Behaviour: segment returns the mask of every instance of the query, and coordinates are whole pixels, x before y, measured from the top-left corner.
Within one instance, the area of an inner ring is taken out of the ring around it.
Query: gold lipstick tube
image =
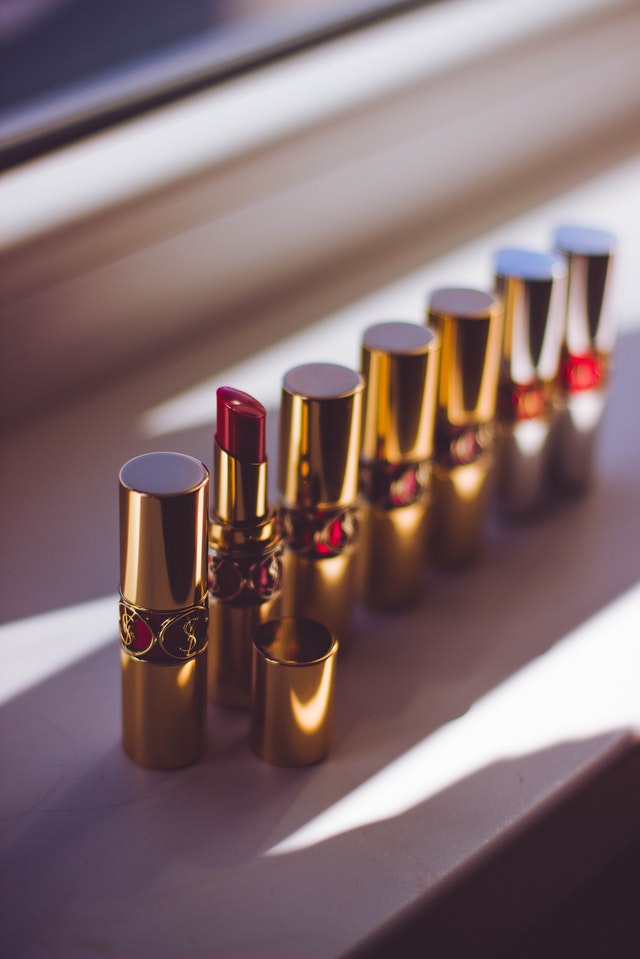
[[[556,250],[567,258],[568,277],[560,369],[555,394],[557,416],[553,431],[551,455],[551,474],[558,486],[568,492],[580,493],[587,487],[592,476],[598,430],[605,409],[615,335],[615,330],[611,307],[612,277],[616,246],[616,236],[603,230],[578,226],[564,226],[557,229],[554,240]]]
[[[157,768],[172,768],[186,765],[201,757],[205,738],[207,614],[206,564],[207,560],[207,518],[209,475],[202,462],[179,453],[159,452],[135,457],[122,467],[119,478],[120,516],[120,622],[123,746],[130,757],[142,765]]]
[[[488,478],[492,464],[493,420],[495,413],[502,331],[502,308],[499,299],[491,294],[474,289],[442,288],[432,293],[427,322],[441,335],[440,368],[436,415],[434,469],[433,473],[434,495],[431,544],[435,562],[444,566],[462,565],[473,561],[481,549],[488,488]]]
[[[269,506],[267,498],[267,461],[256,463],[240,462],[214,441],[213,496],[213,516],[209,526],[209,609],[208,696],[211,701],[225,708],[248,709],[251,699],[252,637],[260,625],[278,615],[282,577],[283,542],[275,510]]]
[[[499,511],[506,518],[524,518],[533,514],[541,505],[544,498],[550,438],[554,414],[553,393],[559,365],[567,271],[566,262],[561,256],[524,249],[506,248],[495,255],[495,289],[504,306],[504,334],[498,390],[497,422],[495,444],[496,468],[496,498]]]
[[[350,639],[353,629],[353,607],[357,596],[358,494],[358,460],[360,441],[362,395],[364,385],[361,375],[350,369],[330,363],[313,363],[293,368],[283,379],[279,443],[279,484],[282,497],[281,513],[286,541],[283,602],[283,615],[315,619],[328,626],[342,645]]]
[[[362,347],[362,371],[365,382],[362,447],[360,463],[360,487],[364,500],[361,558],[363,601],[373,608],[401,607],[417,597],[423,582],[431,498],[431,468],[437,385],[439,338],[433,330],[413,323],[390,322],[374,325],[365,331]]]

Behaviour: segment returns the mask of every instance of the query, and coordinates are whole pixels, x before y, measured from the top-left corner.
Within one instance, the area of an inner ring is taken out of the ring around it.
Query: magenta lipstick
[[[249,394],[224,386],[217,389],[217,424],[214,445],[212,512],[209,527],[209,641],[208,692],[212,703],[231,708],[249,708],[251,696],[252,635],[261,624],[277,615],[282,579],[282,538],[275,510],[268,502],[268,463],[265,449],[266,411],[263,405]]]

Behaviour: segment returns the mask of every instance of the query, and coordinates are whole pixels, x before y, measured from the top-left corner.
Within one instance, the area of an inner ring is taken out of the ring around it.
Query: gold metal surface
[[[416,598],[423,583],[430,503],[429,468],[427,461],[432,456],[440,341],[436,331],[413,323],[391,322],[373,325],[365,331],[362,347],[362,371],[366,383],[363,410],[363,438],[360,473],[360,489],[365,501],[361,558],[362,597],[366,604],[378,608],[400,607]]]
[[[146,766],[169,768],[190,764],[200,756],[204,745],[206,693],[206,637],[208,615],[206,605],[208,472],[201,462],[176,453],[150,453],[128,461],[120,472],[121,619],[122,713],[124,750],[136,761]]]
[[[206,673],[206,651],[177,665],[153,664],[133,658],[123,651],[121,657],[123,747],[128,755],[140,765],[161,769],[177,768],[192,763],[201,757],[205,741]]]
[[[558,371],[563,333],[567,267],[565,257],[526,249],[509,248],[498,251],[495,257],[495,290],[503,301],[505,318],[497,416],[498,424],[495,447],[497,506],[504,517],[523,518],[534,514],[541,506],[545,497],[551,428],[554,415],[553,398],[554,384]]]
[[[191,457],[175,453],[162,452],[145,454],[127,462],[120,471],[120,580],[122,595],[132,604],[151,610],[173,610],[199,603],[206,595],[207,525],[209,475],[204,465]]]
[[[492,459],[489,455],[484,455],[472,462],[449,469],[435,465],[433,478],[434,488],[434,505],[432,516],[431,550],[436,564],[445,567],[460,567],[473,563],[477,558],[482,548],[485,517],[489,490],[489,481]]]
[[[563,332],[567,266],[564,258],[531,250],[505,249],[497,252],[495,260],[496,267],[495,282],[496,292],[502,300],[504,309],[504,326],[500,381],[501,385],[527,385],[535,383],[549,384],[557,376]]]
[[[593,474],[599,427],[606,405],[612,353],[615,341],[615,327],[611,301],[617,241],[613,234],[596,228],[564,225],[555,231],[555,248],[568,259],[568,272],[561,368],[554,395],[556,415],[551,438],[550,475],[557,487],[572,494],[582,493],[588,486]]]
[[[282,616],[308,617],[319,621],[328,626],[339,641],[342,649],[347,647],[353,636],[354,604],[359,592],[359,570],[357,549],[353,547],[338,555],[317,558],[286,550],[284,560],[284,587],[282,599]]]
[[[226,524],[238,524],[249,523],[253,526],[267,515],[269,509],[267,499],[267,461],[256,463],[246,463],[232,456],[214,441],[213,490],[213,509],[216,519]]]
[[[443,288],[432,293],[428,322],[441,334],[440,374],[436,417],[431,552],[436,564],[447,566],[465,565],[476,559],[481,547],[487,496],[487,477],[492,465],[493,420],[495,413],[502,341],[503,312],[500,300],[493,294],[471,289]]]
[[[238,709],[248,709],[251,701],[251,677],[252,637],[262,624],[280,615],[280,595],[259,605],[239,606],[218,602],[209,595],[209,632],[207,680],[209,700],[223,708]]]
[[[315,763],[325,758],[330,748],[334,693],[334,674],[338,642],[327,627],[309,618],[285,618],[269,622],[260,629],[254,639],[252,697],[250,740],[252,748],[261,759],[272,764],[282,766],[301,766]]]
[[[422,461],[429,458],[432,454],[436,395],[439,339],[435,331],[412,323],[390,322],[375,325],[365,330],[362,347],[362,373],[366,384],[363,407],[362,456],[369,460],[381,460],[393,464]]]
[[[411,505],[390,509],[369,505],[363,512],[361,556],[362,568],[362,596],[365,603],[372,608],[390,608],[404,606],[417,598],[424,584],[426,551],[431,513],[431,496],[426,496]]]
[[[335,364],[313,363],[297,367],[286,373],[283,380],[280,422],[279,485],[283,498],[288,505],[325,509],[349,505],[356,499],[358,484],[358,459],[360,440],[362,395],[364,384],[359,374],[352,370]]]
[[[472,289],[442,288],[433,293],[429,304],[428,324],[441,334],[440,377],[438,395],[438,412],[453,426],[463,426],[490,421],[494,417],[502,335],[502,309],[499,299],[492,294]]]

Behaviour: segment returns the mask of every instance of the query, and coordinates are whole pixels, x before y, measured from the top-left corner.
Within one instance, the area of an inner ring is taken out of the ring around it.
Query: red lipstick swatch
[[[257,463],[266,459],[265,446],[266,411],[263,405],[250,395],[230,387],[224,386],[217,389],[217,419],[216,440],[220,447],[233,457],[244,462]]]

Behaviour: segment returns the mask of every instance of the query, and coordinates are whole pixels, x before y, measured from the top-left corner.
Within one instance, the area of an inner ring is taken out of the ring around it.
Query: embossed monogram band
[[[129,603],[121,596],[119,607],[120,629],[120,641],[122,649],[129,655],[137,659],[152,663],[167,664],[188,660],[204,650],[207,644],[208,609],[206,597],[198,604],[186,609],[171,613],[146,610]]]
[[[343,554],[353,546],[357,539],[360,515],[357,507],[349,507],[337,510],[313,510],[291,509],[284,507],[282,511],[283,526],[288,548],[302,554],[323,557]]]
[[[362,460],[360,466],[360,487],[369,502],[384,508],[396,508],[410,505],[419,501],[428,493],[430,485],[430,466],[427,460],[419,463],[396,465],[380,461],[369,462]]]
[[[209,548],[208,569],[208,587],[212,596],[221,601],[230,602],[243,597],[249,602],[259,604],[275,597],[281,591],[283,574],[282,559],[285,544],[279,540],[275,548],[257,562],[230,552]]]

